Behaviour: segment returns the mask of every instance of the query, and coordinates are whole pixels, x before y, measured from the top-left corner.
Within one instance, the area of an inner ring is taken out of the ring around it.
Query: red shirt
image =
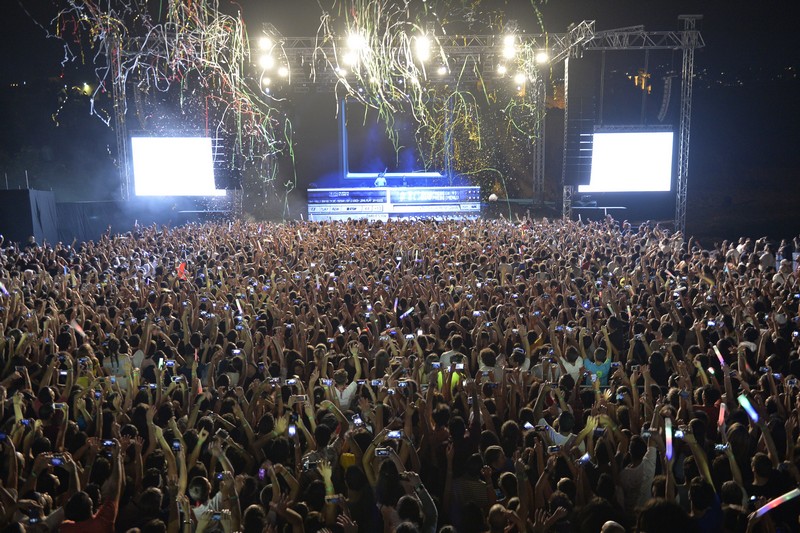
[[[118,509],[118,502],[112,499],[110,499],[103,503],[97,513],[90,519],[79,522],[75,522],[67,520],[62,523],[59,529],[60,533],[114,533],[114,527]]]

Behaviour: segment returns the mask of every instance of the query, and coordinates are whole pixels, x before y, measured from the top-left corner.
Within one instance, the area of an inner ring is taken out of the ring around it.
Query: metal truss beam
[[[688,46],[695,48],[700,48],[706,45],[698,32],[694,32],[697,36],[691,41],[687,41],[687,29],[680,31],[645,31],[643,26],[626,28],[596,32],[580,46],[585,50],[642,50],[646,49],[653,50],[675,50],[684,49]]]

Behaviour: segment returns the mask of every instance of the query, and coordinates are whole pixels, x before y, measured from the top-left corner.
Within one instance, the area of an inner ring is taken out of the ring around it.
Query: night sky
[[[796,43],[795,26],[800,17],[800,3],[787,1],[746,2],[740,1],[552,0],[541,6],[546,31],[563,32],[569,23],[593,19],[600,30],[643,24],[647,30],[679,29],[678,14],[703,14],[699,26],[707,46],[697,52],[690,163],[688,226],[693,233],[728,237],[740,234],[786,236],[800,234],[800,222],[793,215],[800,196],[800,155],[793,132],[800,121],[800,82],[796,76],[800,63],[800,48]],[[117,185],[112,153],[115,149],[112,131],[89,114],[88,103],[73,95],[59,103],[58,84],[46,80],[60,77],[63,46],[34,21],[47,22],[53,15],[53,3],[36,0],[9,0],[3,7],[4,32],[0,32],[3,66],[0,71],[0,172],[6,172],[13,188],[24,178],[22,168],[28,168],[32,187],[55,190],[60,199],[110,200]],[[335,107],[333,98],[303,96],[291,104],[297,144],[298,171],[301,184],[319,179],[336,169]],[[242,1],[241,6],[250,32],[264,22],[271,22],[285,35],[313,36],[319,24],[320,9],[317,0]],[[538,32],[529,1],[488,2],[529,32]],[[94,81],[89,57],[86,66],[70,63],[62,80],[70,86]],[[611,62],[624,70],[643,66],[643,53],[625,52]],[[680,54],[652,55],[650,61],[680,64]],[[57,180],[47,169],[60,168]],[[11,85],[26,82],[24,91]]]

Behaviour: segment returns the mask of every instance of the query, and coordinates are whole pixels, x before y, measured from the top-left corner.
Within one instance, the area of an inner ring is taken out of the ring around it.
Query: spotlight
[[[266,51],[271,49],[273,45],[273,44],[272,40],[268,37],[264,36],[265,37],[261,37],[258,41],[258,46],[260,50]]]
[[[262,69],[267,70],[271,69],[275,65],[275,61],[273,56],[269,54],[265,54],[259,57],[259,64]]]
[[[447,74],[448,72],[448,70],[446,66],[443,65],[438,68],[437,73],[441,76],[443,76]]]
[[[541,51],[536,54],[535,59],[536,63],[539,64],[545,64],[549,62],[549,56],[547,52],[545,51]]]
[[[336,74],[340,77],[346,77],[348,73],[347,70],[344,69],[340,67],[337,67],[335,70]]]
[[[505,65],[501,64],[499,66],[498,64],[497,71],[498,75],[503,76],[507,74],[507,68]]]
[[[356,52],[366,47],[367,43],[365,37],[361,34],[357,32],[351,32],[347,38],[347,45],[351,51]]]
[[[504,45],[502,55],[506,59],[512,59],[516,54],[516,36],[512,35],[506,35],[503,40]]]
[[[278,70],[278,75],[283,78],[284,78],[288,77],[289,73],[289,69],[285,66],[281,66]]]
[[[343,63],[349,66],[352,66],[356,64],[358,60],[356,53],[352,52],[347,52],[343,54],[342,59]]]
[[[263,77],[261,81],[262,82],[262,86],[267,87],[269,87],[271,84],[271,79],[268,77]]]
[[[418,60],[423,62],[430,59],[431,53],[431,44],[430,40],[427,36],[424,35],[416,37],[415,42],[415,50]]]
[[[515,74],[514,78],[514,82],[520,86],[526,83],[526,76],[523,72],[519,72]]]

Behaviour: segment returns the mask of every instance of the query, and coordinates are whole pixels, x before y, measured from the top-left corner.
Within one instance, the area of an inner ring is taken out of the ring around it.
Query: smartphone
[[[54,403],[53,405],[54,409],[62,409],[68,405],[65,403]]]
[[[95,390],[94,393],[94,398],[96,399],[100,399],[102,395],[102,391],[98,390]]]
[[[107,448],[112,448],[115,446],[115,442],[112,440],[108,439],[103,441],[103,446]]]
[[[212,520],[216,521],[220,521],[221,519],[221,513],[217,512],[216,512],[212,514]]]
[[[286,379],[286,385],[296,385],[297,381],[296,379],[292,378],[288,379]]]
[[[55,456],[51,458],[50,463],[53,466],[59,466],[63,465],[63,460],[61,457]]]
[[[455,370],[464,370],[465,366],[464,363],[456,363],[455,366]]]
[[[439,362],[432,362],[431,364],[431,368],[433,369],[437,369],[437,370],[441,368],[441,363]]]
[[[592,383],[595,383],[597,380],[597,374],[592,373],[591,375],[590,373],[590,379]]]
[[[166,359],[164,365],[167,367],[174,367],[175,365],[175,360],[172,360],[168,359],[167,361]]]
[[[586,464],[590,461],[591,457],[589,452],[587,452],[577,460],[577,464],[581,465],[585,465]]]
[[[295,395],[294,397],[295,403],[304,403],[308,402],[308,396],[306,395]]]
[[[340,501],[340,496],[336,495],[326,495],[325,498],[325,502],[329,504],[338,504]]]
[[[677,439],[683,439],[685,435],[685,433],[683,430],[679,429],[674,431],[674,438]]]
[[[547,450],[548,454],[555,454],[560,452],[560,446],[554,445],[552,446],[548,446]]]
[[[407,334],[406,336],[405,334],[405,339],[408,340],[413,340],[415,338],[414,334]]]
[[[217,473],[215,477],[216,477],[217,480],[221,481],[223,478],[223,473],[221,472],[219,473]]]
[[[408,382],[406,381],[399,381],[397,385],[397,386],[401,388],[405,388],[408,387]]]
[[[360,379],[356,380],[357,385],[362,385],[366,384],[366,379]]]
[[[707,321],[707,326],[710,327],[716,327],[716,321],[712,320],[708,320],[710,321]]]
[[[264,468],[260,468],[258,472],[258,479],[262,481],[264,481],[266,477],[266,469]]]
[[[388,440],[389,439],[393,439],[398,440],[403,438],[402,430],[395,430],[393,431],[389,431],[387,435]]]
[[[529,422],[525,422],[524,426],[522,427],[526,430],[531,430],[535,429],[535,426]]]
[[[717,452],[721,452],[723,453],[727,451],[729,446],[728,444],[716,444],[715,447],[715,451]]]
[[[183,380],[183,376],[177,375],[179,376],[172,376],[171,379],[172,382],[175,383],[181,382]]]
[[[619,362],[611,362],[610,366],[612,369],[616,369],[621,367],[621,363]]]
[[[376,387],[380,387],[384,385],[384,381],[381,379],[375,379],[371,380],[371,386]]]
[[[390,449],[388,448],[376,448],[375,451],[375,456],[378,457],[388,457],[390,453]]]
[[[181,443],[179,439],[173,439],[172,444],[172,449],[175,451],[180,451],[181,447]]]
[[[66,370],[60,370],[59,373],[59,378],[58,383],[61,385],[65,385],[67,381],[68,371]]]
[[[289,437],[295,437],[296,435],[296,425],[294,424],[290,424],[288,427],[288,433]]]
[[[364,424],[362,419],[359,415],[355,415],[353,418],[353,422],[354,426],[358,427],[362,427]]]
[[[320,381],[323,386],[327,386],[329,387],[333,385],[333,380],[328,378],[324,378],[320,380]]]
[[[650,430],[643,430],[641,433],[641,437],[646,440],[650,438],[652,434]]]
[[[110,376],[110,383],[112,384],[116,384],[117,380],[116,381],[116,376]]]

